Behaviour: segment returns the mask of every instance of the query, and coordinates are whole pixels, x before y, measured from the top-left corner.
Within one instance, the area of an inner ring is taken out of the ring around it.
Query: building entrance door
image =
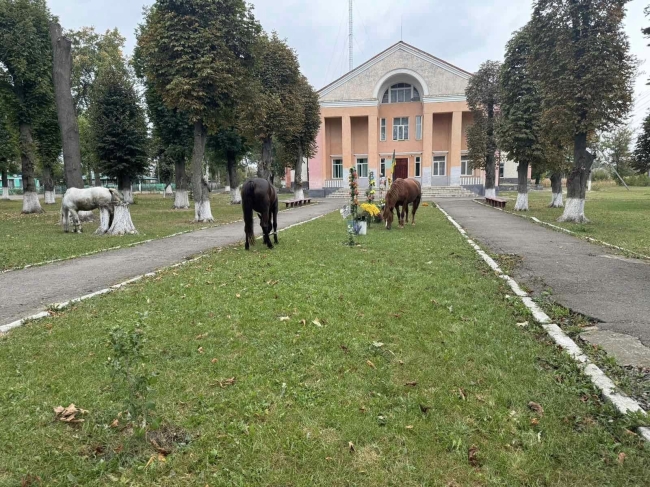
[[[408,178],[408,158],[397,158],[396,161],[396,165],[393,177],[394,180],[400,178],[404,179]]]

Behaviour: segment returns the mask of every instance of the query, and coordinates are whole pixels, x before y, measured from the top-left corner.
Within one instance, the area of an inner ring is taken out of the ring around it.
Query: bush
[[[595,169],[592,173],[592,181],[603,181],[610,180],[611,178],[611,174],[606,170],[602,168],[597,168],[599,169]]]
[[[633,186],[646,187],[650,186],[650,177],[646,174],[637,174],[639,175],[629,176],[623,178],[625,182],[628,186]],[[620,185],[620,180],[619,183]]]

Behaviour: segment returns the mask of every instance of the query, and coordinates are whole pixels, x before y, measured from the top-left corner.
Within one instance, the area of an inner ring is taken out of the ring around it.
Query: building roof
[[[399,41],[383,51],[379,53],[362,64],[333,81],[319,90],[318,93],[322,94],[330,88],[338,84],[345,79],[349,79],[353,78],[358,74],[366,70],[372,64],[386,57],[400,49],[412,52],[429,59],[433,63],[448,70],[468,77],[474,74],[456,66],[402,41]]]

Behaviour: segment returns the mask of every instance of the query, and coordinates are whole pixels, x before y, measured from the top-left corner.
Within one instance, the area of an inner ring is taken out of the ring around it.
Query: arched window
[[[407,83],[396,83],[386,90],[382,98],[382,103],[401,103],[421,100],[418,90],[413,86]]]

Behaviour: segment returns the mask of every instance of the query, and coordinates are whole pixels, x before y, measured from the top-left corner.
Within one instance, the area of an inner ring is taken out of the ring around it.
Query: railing
[[[460,179],[460,185],[463,186],[475,185],[479,185],[483,184],[483,179],[479,176],[461,176]]]
[[[325,180],[324,185],[325,188],[337,188],[344,187],[345,183],[343,179],[328,179],[330,180]]]

